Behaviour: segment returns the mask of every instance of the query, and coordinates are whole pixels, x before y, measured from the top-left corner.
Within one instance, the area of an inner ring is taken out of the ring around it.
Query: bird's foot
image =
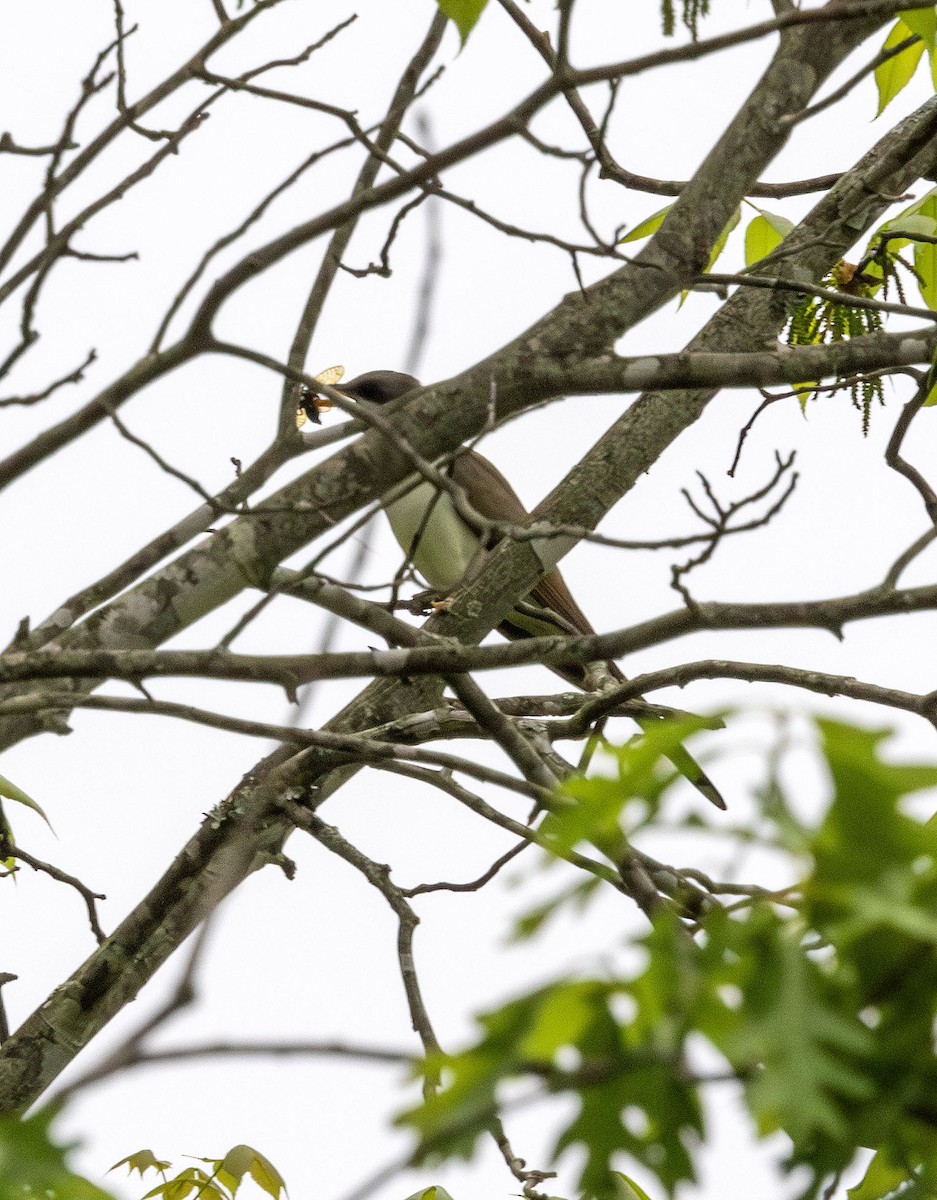
[[[417,593],[406,601],[402,607],[416,616],[425,616],[437,611],[447,611],[451,604],[452,597],[443,597],[437,589],[427,589]]]

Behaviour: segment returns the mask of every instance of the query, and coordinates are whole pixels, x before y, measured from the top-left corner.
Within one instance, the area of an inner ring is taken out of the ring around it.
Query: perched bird
[[[482,546],[480,533],[457,511],[450,496],[424,480],[402,496],[387,503],[385,510],[396,538],[421,576],[435,589],[446,595],[455,590],[483,549],[490,549],[499,536],[496,532],[490,543]],[[562,633],[593,635],[594,629],[574,599],[558,569],[553,569],[541,578],[522,606],[510,613],[498,626],[499,633],[511,640]],[[509,482],[491,462],[472,449],[459,454],[446,469],[452,481],[462,489],[469,505],[487,520],[523,525],[530,516]],[[363,404],[383,405],[422,385],[412,375],[386,370],[365,373],[341,386],[342,393]],[[726,808],[720,793],[688,752],[680,745],[669,754],[674,765],[718,808]],[[561,676],[581,688],[587,684],[587,669],[575,665],[555,669]],[[622,682],[624,677],[613,661],[606,666],[613,678]],[[653,721],[638,722],[648,727]]]

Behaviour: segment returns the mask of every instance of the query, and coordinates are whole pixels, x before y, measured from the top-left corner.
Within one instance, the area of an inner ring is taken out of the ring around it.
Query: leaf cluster
[[[699,23],[702,18],[709,15],[710,9],[709,0],[681,0],[682,12],[682,22],[690,34],[693,41],[697,41],[699,34]],[[673,0],[662,0],[661,12],[662,16],[662,29],[665,36],[673,36],[676,28],[676,15]]]
[[[48,1106],[26,1118],[5,1115],[0,1117],[0,1200],[114,1200],[113,1195],[73,1172],[68,1165],[68,1157],[75,1146],[58,1144],[50,1130],[58,1110],[53,1106]]]
[[[442,1091],[400,1118],[417,1135],[417,1158],[426,1162],[471,1154],[479,1137],[490,1127],[505,1089],[530,1101],[561,1094],[575,1101],[575,1115],[557,1131],[553,1154],[577,1148],[585,1161],[579,1182],[583,1195],[608,1200],[621,1196],[621,1168],[639,1162],[668,1194],[696,1176],[699,1150],[705,1136],[705,1096],[711,1088],[739,1087],[759,1137],[783,1133],[789,1146],[783,1166],[806,1169],[805,1196],[815,1196],[870,1147],[877,1152],[858,1196],[872,1200],[905,1185],[930,1195],[937,1183],[937,1058],[933,1035],[937,1011],[937,821],[920,819],[907,808],[907,796],[937,785],[937,765],[889,763],[883,753],[886,734],[824,721],[818,723],[819,748],[830,778],[830,803],[822,819],[807,828],[795,820],[776,778],[771,781],[770,821],[795,862],[803,865],[795,898],[752,894],[732,906],[713,901],[690,921],[677,905],[662,904],[640,945],[644,964],[631,974],[565,979],[530,991],[479,1017],[479,1038],[461,1053],[435,1062],[447,1081]],[[627,746],[619,752],[619,778],[575,781],[572,789],[593,820],[576,811],[576,833],[566,824],[565,838],[625,853],[631,831],[613,818],[626,816],[647,749]]]
[[[274,1200],[286,1195],[286,1185],[280,1174],[270,1161],[257,1150],[245,1144],[233,1146],[221,1159],[201,1158],[197,1160],[208,1165],[209,1170],[193,1166],[184,1168],[175,1175],[169,1176],[170,1161],[158,1159],[149,1148],[140,1150],[119,1161],[111,1170],[127,1165],[129,1173],[138,1172],[141,1177],[149,1171],[155,1171],[162,1176],[162,1181],[145,1194],[144,1200],[154,1197],[162,1197],[168,1200],[233,1200],[247,1176]]]
[[[916,73],[926,50],[928,60],[936,80],[935,65],[935,40],[937,36],[937,15],[932,8],[904,11],[891,28],[882,46],[883,53],[893,50],[912,39],[916,39],[893,56],[880,63],[874,72],[879,98],[876,116],[880,116],[893,99],[906,87]]]
[[[792,306],[785,331],[785,340],[790,346],[836,343],[855,337],[882,332],[883,322],[880,313],[873,309],[857,308],[821,297],[803,296]],[[848,384],[853,404],[861,413],[863,433],[868,433],[872,403],[876,399],[883,403],[883,384],[878,376],[864,376]],[[852,264],[841,261],[822,281],[822,287],[870,296],[873,290]],[[808,399],[811,387],[799,389],[802,404]]]

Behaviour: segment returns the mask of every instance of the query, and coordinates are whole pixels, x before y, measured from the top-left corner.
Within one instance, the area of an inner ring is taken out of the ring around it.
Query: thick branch
[[[932,175],[937,165],[937,100],[932,99],[885,136],[832,190],[788,236],[770,270],[784,278],[813,283],[824,276],[892,201],[920,177]],[[535,511],[532,520],[594,528],[614,504],[649,470],[668,446],[701,416],[716,389],[644,393],[622,416]],[[518,596],[527,594],[544,572],[552,567],[576,542],[555,538],[535,545],[501,541],[471,584],[461,590],[446,614],[428,624],[432,631],[474,642],[502,619]],[[742,352],[759,345],[773,345],[787,315],[782,293],[740,289],[717,313],[688,346],[690,352]],[[562,367],[540,359],[538,385],[552,393],[549,379],[566,374]]]
[[[393,627],[408,630],[407,644],[398,648],[325,654],[247,655],[227,651],[71,650],[8,654],[0,658],[0,683],[42,679],[127,679],[178,676],[275,683],[289,690],[315,680],[361,677],[404,678],[453,674],[539,663],[552,668],[594,662],[629,654],[694,632],[786,628],[819,628],[840,636],[847,622],[937,609],[937,584],[900,590],[878,587],[841,598],[760,604],[696,603],[623,630],[586,637],[549,636],[483,646],[456,643],[407,626],[384,614]],[[305,586],[321,590],[320,599],[325,603],[330,586],[307,580]],[[31,695],[23,706],[34,710],[41,700]],[[356,602],[379,613],[379,606]],[[13,711],[19,703],[11,699],[8,703]],[[52,702],[62,707],[62,695]]]

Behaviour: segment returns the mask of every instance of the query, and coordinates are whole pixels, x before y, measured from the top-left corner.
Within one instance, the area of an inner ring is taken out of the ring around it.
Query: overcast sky
[[[611,515],[602,530],[629,539],[685,533],[696,525],[680,494],[703,470],[727,499],[744,495],[770,474],[773,451],[797,450],[800,485],[784,517],[754,539],[730,542],[692,582],[699,598],[768,600],[843,594],[878,581],[895,555],[923,526],[918,497],[881,462],[897,409],[894,391],[865,438],[846,395],[809,407],[778,403],[757,423],[734,481],[725,477],[739,430],[759,401],[753,392],[725,392]],[[84,402],[145,350],[167,305],[207,244],[228,230],[313,148],[342,135],[333,118],[242,96],[228,97],[166,167],[85,229],[77,245],[100,254],[140,253],[134,262],[67,264],[53,276],[38,317],[42,340],[3,389],[25,393],[98,351],[84,382],[36,408],[0,410],[4,451]],[[299,834],[288,845],[300,868],[293,883],[271,868],[254,875],[221,910],[200,975],[198,1005],[171,1025],[164,1042],[275,1037],[338,1039],[416,1051],[395,963],[393,914],[349,868]],[[112,1162],[145,1145],[164,1158],[220,1154],[239,1141],[255,1145],[283,1171],[294,1198],[339,1198],[407,1147],[387,1118],[418,1095],[397,1069],[321,1059],[237,1060],[221,1065],[147,1069],[86,1090],[62,1126],[85,1141],[79,1167],[97,1180]],[[12,813],[20,843],[107,894],[102,919],[111,930],[267,745],[165,719],[76,713],[70,738],[36,737],[5,754],[0,769],[46,807],[57,837],[30,814]],[[6,641],[25,614],[35,622],[197,505],[198,498],[105,424],[4,492],[0,633]],[[418,963],[441,1043],[455,1049],[472,1033],[472,1013],[570,969],[610,971],[634,961],[624,937],[637,926],[629,904],[606,898],[582,922],[563,917],[532,944],[505,945],[511,921],[566,878],[530,854],[480,895],[436,894],[419,903]],[[445,248],[421,374],[428,381],[448,377],[502,346],[577,285],[566,253],[501,234],[451,205],[438,212]],[[266,83],[356,109],[363,126],[377,119],[433,13],[432,0],[290,1],[274,11],[216,65],[231,73],[296,51],[354,11],[359,19],[300,69],[270,74]],[[212,491],[232,479],[231,456],[248,463],[267,443],[275,425],[279,382],[256,367],[220,358],[202,359],[147,389],[122,411],[132,431]],[[646,74],[622,85],[611,135],[614,152],[631,170],[665,178],[685,178],[698,164],[770,57],[767,40],[691,64]],[[364,772],[323,813],[402,883],[475,878],[509,843],[440,795]],[[3,16],[0,124],[24,144],[51,142],[94,57],[113,36],[112,4],[35,0]],[[426,212],[410,215],[393,250],[391,278],[339,276],[309,357],[310,371],[342,363],[348,377],[376,367],[405,368],[426,241]],[[816,632],[700,638],[632,656],[629,672],[711,654],[795,662],[919,691],[933,686],[930,658],[918,649],[935,631],[928,613],[889,633],[884,622],[850,628],[844,644]],[[542,64],[493,2],[462,53],[451,28],[437,59],[447,70],[421,104],[438,147],[485,124],[542,80]],[[5,889],[1,968],[21,977],[3,993],[15,1027],[94,947],[75,894],[26,871]],[[444,175],[446,185],[522,226],[578,236],[577,166],[538,156],[515,139]],[[575,397],[515,421],[483,444],[532,507],[633,398]],[[579,547],[563,565],[577,598],[599,630],[614,629],[677,606],[666,557]],[[747,813],[770,725],[759,706],[771,704],[879,721],[862,709],[726,683],[659,698],[705,710],[727,703],[751,706],[711,748],[714,774],[736,813]],[[224,309],[217,332],[283,359],[323,244],[295,254],[237,295]],[[135,99],[208,36],[216,23],[209,0],[124,1],[128,24],[141,25],[127,44],[128,98]],[[848,101],[799,129],[769,172],[772,179],[808,176],[847,167],[885,131],[868,81]],[[633,56],[660,43],[657,4],[578,0],[572,53],[577,66]],[[722,1096],[702,1193],[730,1198],[789,1194]],[[256,245],[345,196],[360,160],[348,152],[312,171],[248,236]],[[288,703],[277,688],[174,681],[153,685],[152,693],[269,721],[288,720]],[[502,1162],[487,1145],[471,1165],[401,1176],[373,1196],[402,1199],[419,1186],[443,1182],[458,1200],[513,1193]],[[238,650],[301,651],[316,648],[323,624],[310,607],[281,600],[236,642]],[[694,296],[639,325],[622,343],[624,353],[678,350],[716,307],[713,297]],[[664,202],[594,180],[588,196],[603,231],[640,221]],[[181,966],[180,954],[75,1065],[81,1072],[162,1001]],[[561,1104],[519,1112],[509,1126],[516,1149],[535,1163],[555,1134]],[[42,160],[6,157],[0,206],[9,229],[41,180]],[[226,606],[172,644],[210,647],[258,597],[252,592]],[[382,210],[363,219],[346,258],[356,268],[376,259],[392,213]],[[398,562],[390,535],[379,521],[366,531],[368,579],[389,578]],[[678,837],[647,848],[663,857],[726,869],[719,848]],[[771,16],[768,3],[716,1],[704,34]],[[127,171],[151,145],[115,151],[79,189],[82,202]],[[533,126],[546,142],[582,145],[572,119],[554,103]],[[318,690],[306,719],[318,726],[361,688],[353,680]],[[549,690],[552,677],[537,670],[485,679],[496,694]],[[904,753],[936,754],[925,727],[895,718]],[[153,114],[152,124],[168,128],[196,103],[197,85]],[[91,105],[78,140],[90,138],[115,104],[110,88]],[[797,776],[807,810],[823,793],[806,753]],[[914,458],[933,462],[935,435],[924,419],[915,430]],[[888,125],[927,95],[922,77],[887,112]],[[536,0],[525,8],[538,27],[553,27],[553,4]],[[795,220],[813,203],[805,198],[765,205]],[[569,1157],[554,1190],[572,1196],[575,1158]],[[828,90],[874,53],[880,39],[841,69]],[[741,264],[741,226],[726,252],[726,270]],[[209,270],[211,279],[247,248],[239,242]],[[923,582],[934,558],[923,557],[904,582]],[[607,263],[584,260],[586,281],[608,273]],[[369,645],[367,635],[346,631],[339,647]],[[11,345],[18,312],[9,311],[0,330]],[[308,456],[277,477],[275,485],[312,464]],[[674,805],[694,805],[696,794],[676,788]],[[340,577],[351,552],[346,547],[330,568]],[[523,820],[523,802],[499,798]]]

